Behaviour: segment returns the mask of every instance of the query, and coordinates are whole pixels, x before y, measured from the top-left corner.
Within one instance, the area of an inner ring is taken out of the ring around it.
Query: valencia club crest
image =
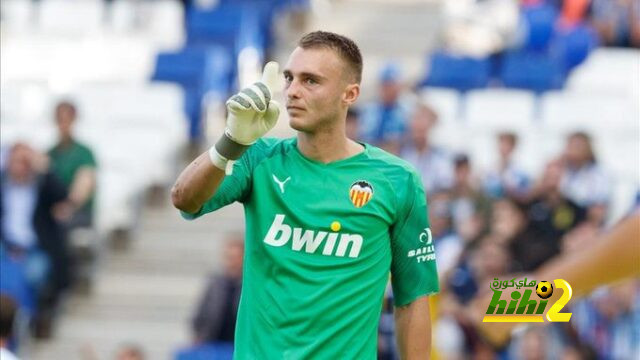
[[[350,199],[354,205],[358,208],[360,208],[370,201],[373,195],[373,188],[371,184],[363,180],[359,180],[351,185],[349,193]]]

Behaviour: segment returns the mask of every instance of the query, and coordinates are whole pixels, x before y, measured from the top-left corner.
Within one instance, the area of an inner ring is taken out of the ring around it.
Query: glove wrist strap
[[[224,171],[226,171],[227,165],[229,161],[229,160],[222,156],[216,151],[215,146],[213,146],[209,149],[208,154],[210,159],[214,166]]]
[[[252,145],[244,145],[239,143],[232,139],[226,131],[217,142],[214,146],[215,149],[218,154],[225,159],[230,160],[236,160],[242,156],[242,154]]]

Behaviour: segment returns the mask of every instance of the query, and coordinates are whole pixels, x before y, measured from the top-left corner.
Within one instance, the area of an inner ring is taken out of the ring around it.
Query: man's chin
[[[304,118],[292,116],[290,116],[289,123],[291,128],[297,131],[307,131],[309,130],[307,126],[305,126],[305,123]]]

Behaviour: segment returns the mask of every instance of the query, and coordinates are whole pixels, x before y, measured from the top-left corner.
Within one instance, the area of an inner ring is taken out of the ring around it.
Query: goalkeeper
[[[289,139],[262,138],[275,124],[279,114],[278,105],[272,98],[279,67],[273,61],[265,66],[262,81],[242,90],[227,101],[228,115],[225,133],[209,151],[202,154],[181,173],[172,190],[172,201],[186,219],[194,219],[238,200],[244,205],[246,218],[246,246],[242,291],[235,334],[235,359],[376,359],[377,329],[385,288],[390,272],[394,294],[397,342],[403,359],[424,359],[429,357],[431,332],[428,297],[439,290],[425,195],[420,178],[406,162],[375,147],[348,139],[345,134],[345,121],[348,108],[359,98],[363,58],[353,40],[333,33],[319,31],[305,35],[292,53],[284,70],[286,105],[291,127],[297,130],[297,137]]]

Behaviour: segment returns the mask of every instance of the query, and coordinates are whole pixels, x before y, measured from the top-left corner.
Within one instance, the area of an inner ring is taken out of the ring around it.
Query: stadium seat
[[[460,57],[441,52],[436,52],[431,56],[429,70],[426,79],[422,81],[421,86],[427,86],[453,88],[462,91],[467,91],[473,89],[486,87],[489,81],[491,68],[489,58],[480,58]]]
[[[233,357],[233,345],[229,344],[207,344],[205,345],[201,345],[177,351],[174,357],[174,360],[231,360]]]
[[[148,7],[147,12],[149,15],[146,26],[154,42],[160,50],[164,50],[177,49],[183,46],[185,41],[184,20],[184,10],[179,1],[171,0],[155,0],[142,3],[144,6]]]
[[[138,4],[128,0],[115,0],[111,2],[109,12],[108,23],[111,29],[120,33],[125,33],[133,30],[136,26],[136,11],[138,11]]]
[[[465,119],[470,126],[475,127],[483,127],[506,130],[509,129],[516,130],[529,125],[534,117],[536,101],[534,94],[530,92],[521,90],[501,89],[485,89],[472,91],[466,94],[465,103]]]
[[[583,129],[605,136],[609,135],[615,137],[626,138],[636,136],[640,126],[634,111],[634,103],[623,97],[619,97],[614,94],[607,96],[602,94],[591,96],[581,92],[576,93],[567,91],[558,92],[554,91],[546,93],[541,99],[541,118],[545,127],[562,134],[578,129]]]
[[[2,14],[1,21],[3,30],[18,33],[27,31],[32,26],[32,22],[35,16],[34,10],[33,1],[29,0],[5,0],[0,2],[0,13]]]
[[[507,53],[503,58],[501,73],[501,80],[506,87],[532,90],[538,93],[554,89],[559,89],[563,87],[566,77],[565,66],[562,59],[552,56],[547,52],[538,52],[522,50],[518,50]]]
[[[458,121],[460,117],[461,109],[460,94],[454,90],[442,88],[428,87],[422,89],[421,98],[423,101],[434,109],[438,115],[441,124],[446,123],[450,123]]]
[[[85,86],[78,89],[76,97],[80,113],[79,134],[90,140],[89,144],[111,143],[115,141],[131,152],[136,152],[140,160],[155,163],[154,167],[147,169],[146,178],[150,184],[165,185],[172,180],[174,163],[187,140],[187,122],[184,110],[184,97],[181,88],[176,85],[156,83],[144,86],[104,85]],[[137,149],[141,144],[146,144],[143,148]],[[143,140],[149,137],[148,142]]]
[[[575,69],[569,76],[567,82],[567,89],[575,93],[580,92],[587,94],[604,95],[616,95],[622,97],[627,97],[637,102],[640,101],[640,88],[636,83],[628,79],[640,79],[640,49],[606,48],[598,48],[592,52],[585,62]]]
[[[556,53],[562,58],[568,72],[586,60],[590,52],[597,46],[598,42],[597,35],[593,29],[585,25],[578,25],[574,27],[566,29],[559,29],[553,39],[551,45],[551,51]]]
[[[158,55],[156,66],[152,79],[156,81],[166,81],[178,83],[182,86],[185,92],[185,105],[184,109],[190,121],[189,132],[190,138],[195,139],[202,136],[201,115],[201,100],[204,95],[211,92],[227,95],[231,85],[232,65],[231,60],[227,51],[219,47],[206,48],[202,47],[188,47],[177,53],[162,53]]]
[[[87,33],[95,33],[102,29],[105,8],[104,1],[96,0],[70,1],[66,0],[41,0],[39,7],[39,22],[40,28],[43,32],[79,36],[86,36]]]
[[[217,45],[222,46],[228,49],[234,49],[242,20],[242,7],[230,4],[226,6],[219,6],[211,10],[200,10],[192,7],[187,14],[187,41],[189,45]]]
[[[524,47],[529,50],[540,51],[547,48],[554,34],[554,28],[556,19],[558,14],[552,5],[546,4],[541,4],[523,8],[522,14],[527,30],[527,36]]]

